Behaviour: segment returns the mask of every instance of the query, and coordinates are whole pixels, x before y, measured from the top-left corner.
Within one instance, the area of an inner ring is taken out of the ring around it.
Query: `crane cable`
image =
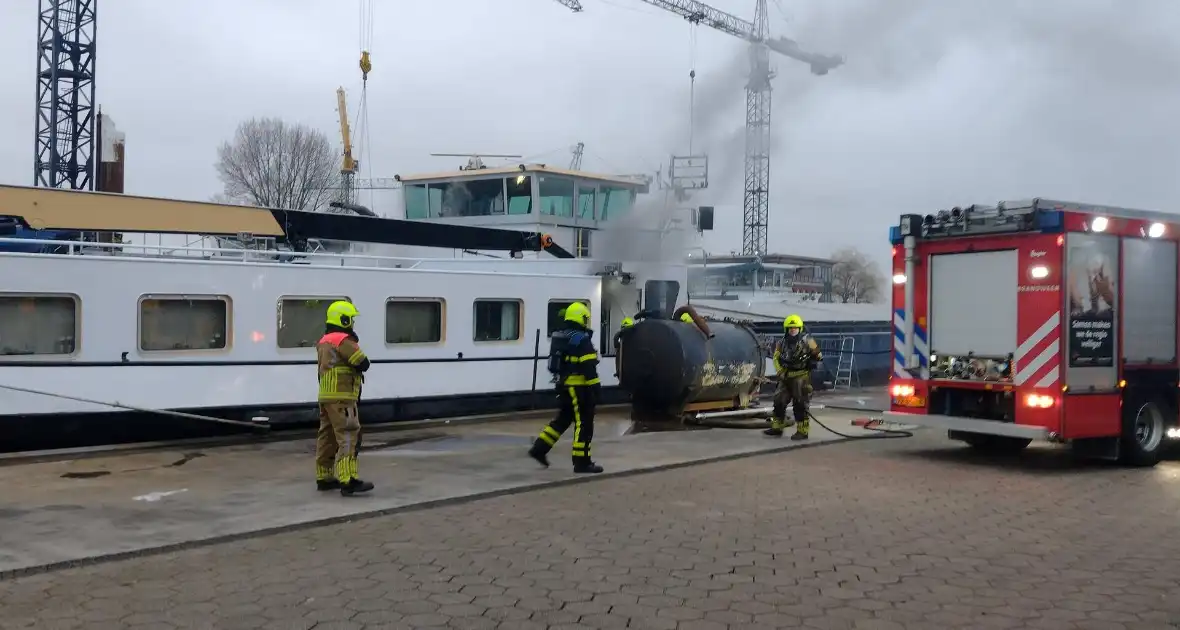
[[[697,52],[697,43],[698,23],[694,21],[690,23],[690,98],[688,154],[693,156],[693,144],[695,128],[695,81],[696,73],[695,68]]]
[[[362,168],[366,169],[370,182],[372,181],[372,168],[370,158],[370,131],[368,121],[367,94],[367,82],[369,73],[372,69],[371,56],[373,37],[373,0],[359,0],[359,43],[360,55],[359,66],[362,73],[362,87],[356,117],[357,130],[356,137],[362,141],[356,156],[361,160]],[[368,191],[369,198],[368,203],[369,207],[374,207],[373,191],[370,187]]]

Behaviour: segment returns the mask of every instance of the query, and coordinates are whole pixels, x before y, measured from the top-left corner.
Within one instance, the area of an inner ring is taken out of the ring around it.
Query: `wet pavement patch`
[[[182,466],[193,460],[201,457],[205,457],[205,454],[200,452],[194,452],[192,453],[184,453],[181,459],[171,463],[167,466],[174,467]]]
[[[61,478],[72,479],[90,479],[110,475],[111,471],[84,471],[80,472],[68,472],[60,475]]]

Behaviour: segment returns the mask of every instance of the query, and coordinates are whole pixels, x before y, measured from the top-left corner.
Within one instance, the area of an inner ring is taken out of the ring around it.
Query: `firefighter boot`
[[[547,455],[551,447],[545,442],[541,438],[537,438],[528,452],[528,456],[536,461],[543,467],[548,468],[550,464]]]
[[[370,482],[364,481],[358,478],[354,478],[345,483],[340,485],[340,492],[342,496],[351,496],[358,494],[369,492],[375,488],[374,484]]]
[[[340,482],[340,494],[343,496],[351,496],[362,493],[368,492],[374,489],[374,484],[361,480],[357,475],[357,458],[354,456],[346,456],[339,459],[336,463],[336,477]]]
[[[772,418],[770,428],[764,430],[763,434],[770,437],[782,437],[784,428],[787,426],[784,420],[777,418]]]
[[[805,417],[804,419],[798,421],[796,431],[791,437],[790,439],[794,441],[807,440],[809,437],[810,419]]]
[[[574,458],[573,471],[576,474],[596,474],[604,472],[604,468],[587,457],[585,458]]]
[[[317,490],[322,491],[335,490],[340,488],[340,483],[333,475],[331,468],[321,466],[317,464],[316,469],[317,477],[316,482]]]

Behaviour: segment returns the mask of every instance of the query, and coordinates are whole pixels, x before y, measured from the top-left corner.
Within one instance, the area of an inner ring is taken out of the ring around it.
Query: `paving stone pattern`
[[[1170,462],[1148,471],[1098,466],[1076,468],[1053,452],[1029,452],[1020,462],[1002,466],[970,456],[934,437],[830,446],[543,491],[0,582],[0,629],[216,628],[329,630],[436,627],[575,630],[619,627],[680,630],[771,628],[939,630],[964,629],[1134,630],[1180,628],[1180,467]]]

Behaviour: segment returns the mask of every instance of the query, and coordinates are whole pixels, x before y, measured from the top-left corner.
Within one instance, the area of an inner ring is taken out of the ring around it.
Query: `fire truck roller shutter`
[[[1010,250],[933,255],[930,260],[930,297],[928,330],[931,355],[964,356],[971,352],[980,357],[1003,357],[1017,350],[1017,302],[1019,286],[1018,251]]]

